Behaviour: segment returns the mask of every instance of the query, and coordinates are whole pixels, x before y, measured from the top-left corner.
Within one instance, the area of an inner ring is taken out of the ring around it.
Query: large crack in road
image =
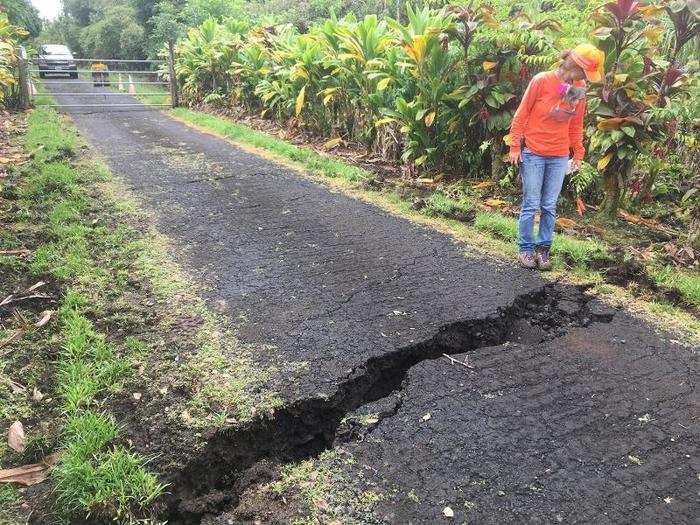
[[[593,310],[588,306],[592,299],[583,293],[584,288],[547,285],[538,291],[517,297],[514,303],[493,316],[456,322],[441,328],[433,338],[369,360],[358,367],[339,385],[337,391],[327,399],[312,398],[300,400],[248,425],[219,431],[209,439],[206,447],[173,483],[175,489],[169,504],[168,522],[176,524],[200,524],[203,516],[238,505],[239,495],[257,480],[254,476],[247,475],[247,470],[255,471],[257,462],[270,460],[277,464],[296,462],[315,457],[337,444],[340,428],[350,414],[365,406],[387,398],[399,391],[409,370],[420,363],[447,355],[473,353],[481,349],[534,338],[540,343],[547,339],[563,336],[572,326],[584,327],[596,322],[611,322],[614,312],[600,304]],[[361,435],[345,427],[339,440],[348,441],[353,434]],[[394,406],[389,413],[384,413],[377,423],[396,414],[399,406]],[[372,429],[363,428],[361,436]],[[522,323],[529,328],[524,333]]]

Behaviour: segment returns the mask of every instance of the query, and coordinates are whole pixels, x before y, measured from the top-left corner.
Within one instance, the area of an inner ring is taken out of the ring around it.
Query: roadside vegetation
[[[500,241],[513,241],[519,198],[517,173],[503,162],[510,118],[532,75],[555,65],[559,50],[590,39],[606,51],[608,76],[602,84],[592,85],[588,100],[588,162],[566,181],[557,228],[564,235],[556,248],[561,268],[597,272],[610,283],[630,287],[635,294],[651,294],[667,303],[697,311],[700,220],[699,89],[697,49],[700,16],[693,2],[674,0],[637,3],[619,0],[606,3],[583,0],[575,2],[529,0],[514,6],[505,1],[407,4],[328,2],[290,6],[276,1],[200,0],[176,3],[142,1],[109,3],[95,2],[65,2],[63,18],[46,27],[41,39],[68,42],[80,56],[120,56],[115,50],[91,48],[92,35],[108,28],[127,28],[136,23],[133,57],[161,56],[165,40],[176,37],[176,73],[182,102],[194,109],[237,120],[242,125],[274,134],[293,145],[275,144],[274,151],[332,177],[350,170],[368,189],[394,190],[424,215],[464,222]],[[227,132],[262,147],[272,146],[240,126],[227,128]],[[124,35],[110,34],[97,39],[103,43],[119,43]],[[116,9],[129,23],[105,23]],[[156,86],[136,86],[136,93],[159,91]],[[147,101],[163,103],[169,99],[166,93]]]
[[[12,141],[12,149],[1,153],[17,156],[16,166],[0,181],[0,218],[5,226],[0,234],[0,410],[3,439],[0,445],[0,516],[14,516],[12,523],[21,522],[27,511],[39,512],[47,522],[91,517],[122,522],[157,516],[167,491],[165,475],[197,448],[204,430],[247,421],[280,404],[273,392],[259,387],[274,371],[254,369],[249,350],[238,343],[226,322],[207,308],[178,268],[169,260],[167,244],[153,231],[143,232],[144,219],[126,190],[114,182],[102,162],[85,155],[77,133],[53,110],[41,109],[33,111],[25,124],[21,116],[15,116],[3,135]],[[169,431],[178,444],[160,449],[140,438],[144,424]],[[41,509],[24,506],[24,485],[36,485],[45,503]]]
[[[593,40],[608,54],[606,82],[590,89],[587,128],[589,162],[567,180],[554,250],[555,277],[593,284],[597,292],[697,341],[700,333],[700,175],[698,46],[700,19],[693,2],[677,0],[648,2],[614,1],[432,2],[422,4],[340,1],[307,2],[219,0],[160,1],[65,1],[63,16],[42,32],[28,1],[14,0],[0,16],[0,107],[12,107],[17,102],[17,45],[46,42],[70,44],[78,56],[105,58],[161,57],[165,40],[176,36],[176,78],[185,106],[170,112],[175,118],[265,155],[408,219],[445,231],[486,255],[514,257],[519,182],[516,173],[503,162],[510,119],[531,76],[556,64],[558,51],[584,40]],[[93,518],[127,523],[154,518],[162,511],[172,472],[181,471],[212,429],[241,425],[278,408],[282,400],[267,384],[288,365],[258,369],[254,350],[237,341],[233,325],[210,309],[168,254],[173,249],[101,162],[86,153],[76,132],[53,110],[37,109],[24,118],[4,112],[0,158],[0,429],[12,440],[0,439],[0,473],[17,467],[12,484],[0,476],[0,515],[18,523],[27,515],[25,484],[34,487],[47,522]],[[338,518],[328,505],[371,510],[378,502],[374,493],[337,493],[337,464],[353,458],[331,454],[284,468],[280,477],[261,487],[281,514],[291,499],[310,512],[309,522]],[[169,437],[153,447],[154,433]],[[158,88],[137,86],[136,96]]]

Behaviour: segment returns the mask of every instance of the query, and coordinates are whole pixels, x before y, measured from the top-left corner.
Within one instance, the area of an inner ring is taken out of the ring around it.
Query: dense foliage
[[[624,199],[628,207],[651,199],[653,188],[658,189],[659,165],[646,170],[646,165],[675,151],[697,156],[698,104],[697,46],[699,27],[693,1],[662,1],[643,4],[630,0],[618,0],[599,6],[598,2],[524,2],[521,8],[504,1],[470,2],[434,8],[406,6],[400,19],[373,15],[330,17],[301,31],[293,24],[265,25],[230,17],[218,21],[212,17],[188,32],[178,45],[176,73],[186,102],[238,106],[336,141],[358,142],[383,155],[402,159],[406,172],[428,171],[438,176],[489,178],[502,184],[511,184],[513,175],[503,164],[504,140],[514,111],[529,80],[536,72],[554,67],[560,50],[582,41],[592,40],[607,52],[606,79],[593,87],[589,102],[589,156],[594,162],[572,178],[575,195],[593,200],[603,197],[603,212],[613,216]],[[693,182],[688,162],[676,180],[673,198],[680,201]],[[685,202],[692,208],[692,192]]]
[[[27,31],[30,36],[38,36],[42,29],[42,23],[37,10],[32,4],[30,0],[0,0],[0,12],[4,12],[7,16],[10,24],[20,27]]]
[[[698,75],[700,0],[548,0],[463,0],[451,3],[440,0],[404,4],[399,0],[136,0],[65,0],[63,16],[46,26],[38,42],[67,43],[78,56],[110,58],[154,58],[171,38],[178,40],[176,74],[185,103],[235,107],[320,136],[331,146],[342,142],[358,144],[386,158],[401,162],[408,177],[423,171],[441,177],[486,180],[506,188],[515,184],[515,173],[503,163],[509,123],[526,86],[536,72],[555,67],[560,51],[583,41],[593,41],[607,52],[605,81],[590,88],[586,137],[590,160],[567,184],[569,196],[600,204],[603,213],[613,217],[621,206],[632,210],[657,206],[657,216],[700,226],[699,142],[700,82]],[[36,13],[27,0],[3,0],[3,8],[31,29]],[[5,46],[0,62],[2,88],[7,92],[14,54]]]
[[[28,32],[22,28],[11,24],[6,13],[0,12],[0,108],[8,103],[8,99],[13,98],[17,93],[17,74],[18,52],[18,45],[20,40],[28,35]]]

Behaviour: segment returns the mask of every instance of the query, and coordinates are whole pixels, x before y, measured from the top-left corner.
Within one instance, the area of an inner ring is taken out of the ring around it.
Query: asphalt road
[[[624,312],[611,312],[571,287],[548,288],[536,273],[481,257],[451,238],[324,187],[300,174],[173,120],[157,110],[68,109],[74,123],[148,209],[156,213],[158,229],[175,242],[179,263],[202,283],[202,295],[236,322],[241,340],[259,346],[258,365],[277,370],[268,385],[283,395],[288,405],[307,411],[305,433],[313,420],[329,439],[339,432],[337,419],[385,396],[396,402],[361,439],[340,445],[357,457],[356,465],[342,467],[357,478],[358,490],[366,484],[384,493],[375,518],[384,523],[435,523],[444,519],[443,507],[453,508],[455,523],[691,523],[699,514],[697,351],[680,346]],[[67,89],[93,91],[92,86],[64,84],[52,87],[58,101],[76,104],[93,96],[60,96]],[[299,414],[278,425],[277,440],[299,435]],[[210,524],[236,518],[237,496],[228,509],[211,508]],[[218,449],[204,464],[227,463],[227,455]],[[445,351],[470,364],[472,369],[439,357]]]

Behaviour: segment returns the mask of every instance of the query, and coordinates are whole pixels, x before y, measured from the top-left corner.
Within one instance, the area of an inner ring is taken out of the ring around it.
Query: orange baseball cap
[[[592,82],[600,82],[603,76],[603,72],[605,56],[603,52],[591,44],[586,43],[576,46],[571,52],[570,57],[584,72],[588,80]]]

